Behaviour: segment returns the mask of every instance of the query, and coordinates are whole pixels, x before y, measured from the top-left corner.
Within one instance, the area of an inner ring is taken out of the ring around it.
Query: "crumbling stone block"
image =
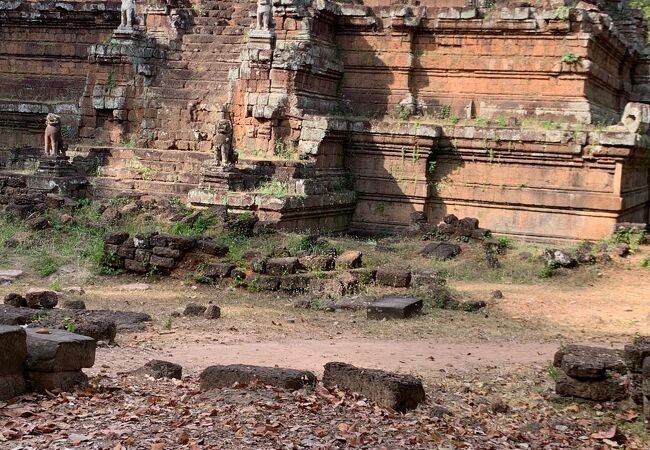
[[[408,287],[411,280],[411,273],[409,269],[403,269],[387,267],[382,267],[377,269],[375,278],[377,283],[381,285],[395,287]]]
[[[0,400],[5,400],[25,392],[25,383],[23,375],[23,366],[27,354],[26,339],[26,333],[20,326],[14,326],[0,325]]]
[[[188,304],[187,304],[183,312],[184,317],[185,316],[192,317],[201,316],[205,313],[206,309],[206,306],[201,305],[194,303],[190,303]]]
[[[16,293],[8,293],[4,298],[4,304],[6,304],[15,307],[26,307],[27,305],[26,299],[21,295]]]
[[[426,288],[431,289],[442,286],[446,285],[446,279],[442,275],[440,271],[433,269],[416,269],[411,272],[411,287],[416,288]]]
[[[631,372],[641,372],[645,358],[650,357],[650,336],[642,336],[635,339],[633,343],[625,345],[623,355],[626,362]]]
[[[313,271],[332,271],[335,267],[335,258],[330,255],[310,255],[299,258],[299,262],[300,266],[308,270]]]
[[[425,392],[421,381],[413,376],[392,373],[379,370],[359,368],[342,362],[330,362],[325,365],[323,380],[323,384],[328,387],[336,387],[359,393],[383,407],[402,412],[415,408],[425,400]]]
[[[178,364],[166,361],[158,360],[152,360],[148,362],[140,369],[137,372],[153,377],[154,379],[169,378],[182,379],[182,366]]]
[[[125,232],[110,232],[104,235],[104,240],[105,244],[118,245],[122,244],[129,238],[129,234]]]
[[[27,328],[26,333],[27,354],[26,367],[29,371],[40,372],[61,372],[74,371],[94,366],[96,343],[94,339],[62,330],[50,329],[45,333],[41,333],[37,330]]]
[[[207,319],[216,319],[220,317],[221,315],[221,310],[219,306],[215,305],[208,305],[208,306],[204,312],[203,316]]]
[[[311,273],[302,273],[300,274],[287,275],[280,278],[280,289],[291,292],[304,291],[308,289],[314,277]]]
[[[224,256],[228,253],[229,249],[225,244],[209,239],[202,239],[197,242],[197,250],[201,252],[209,255],[218,256]]]
[[[282,258],[271,258],[266,261],[266,273],[269,275],[276,275],[274,276],[294,274],[297,270],[299,266],[298,258],[292,257],[284,257]]]
[[[336,262],[336,266],[340,268],[347,268],[352,269],[361,267],[362,263],[362,253],[358,251],[352,250],[347,250],[337,257]]]
[[[203,271],[203,274],[208,277],[215,279],[226,278],[230,276],[232,271],[237,267],[233,264],[227,263],[218,263],[214,264],[208,264]]]
[[[554,358],[554,366],[560,368],[561,372],[556,381],[556,391],[558,395],[578,397],[600,402],[618,400],[628,397],[628,390],[629,378],[624,360],[617,354],[616,350],[578,345],[569,345],[559,349]]]
[[[410,297],[401,297],[387,296],[369,304],[367,308],[367,318],[370,319],[380,320],[385,319],[405,319],[413,316],[421,312],[423,305],[422,300]]]
[[[201,390],[206,390],[218,388],[231,387],[236,383],[245,384],[249,384],[255,382],[265,385],[269,385],[285,389],[295,390],[300,389],[308,385],[314,385],[317,380],[315,375],[309,371],[275,367],[267,367],[238,364],[232,365],[216,365],[206,368],[200,375]]]
[[[45,308],[49,309],[53,308],[57,305],[58,301],[58,294],[54,291],[48,289],[40,288],[32,288],[28,290],[25,296],[25,299],[28,307],[33,308]]]
[[[435,259],[440,260],[447,260],[452,258],[456,256],[461,253],[461,249],[458,245],[446,242],[433,242],[426,245],[420,253],[421,255]]]

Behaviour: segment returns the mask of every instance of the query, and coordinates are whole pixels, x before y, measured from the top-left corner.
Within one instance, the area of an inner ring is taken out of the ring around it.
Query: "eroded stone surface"
[[[237,364],[232,365],[217,365],[208,367],[201,373],[200,377],[201,389],[206,390],[226,387],[230,387],[236,383],[245,384],[249,384],[255,382],[265,385],[269,385],[285,389],[295,390],[303,388],[306,385],[314,385],[316,382],[316,377],[312,372],[301,370],[273,367],[267,367]]]
[[[169,378],[182,379],[182,366],[178,364],[167,361],[157,360],[152,360],[148,362],[140,369],[136,372],[150,376],[156,379],[165,378]]]
[[[330,362],[325,365],[323,384],[328,387],[337,387],[359,393],[383,407],[403,412],[417,407],[417,405],[425,400],[425,392],[421,381],[413,376],[392,373],[379,370],[361,368],[341,362]]]
[[[390,267],[381,267],[377,269],[375,277],[377,283],[385,286],[398,287],[408,287],[411,280],[411,274],[410,269],[405,269]]]
[[[96,341],[92,338],[60,330],[51,329],[48,334],[39,334],[36,330],[27,328],[26,333],[27,351],[26,368],[33,372],[69,372],[91,367],[94,365]]]

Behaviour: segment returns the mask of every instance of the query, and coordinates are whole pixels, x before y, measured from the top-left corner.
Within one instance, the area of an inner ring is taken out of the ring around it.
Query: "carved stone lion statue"
[[[55,156],[65,156],[66,149],[63,143],[61,131],[61,121],[60,116],[50,113],[46,117],[46,126],[44,136],[45,151],[46,155]]]
[[[216,133],[213,142],[215,153],[215,161],[217,165],[221,165],[222,163],[227,166],[233,166],[237,161],[236,153],[233,151],[231,142],[232,136],[232,123],[228,120],[220,120],[216,126]]]

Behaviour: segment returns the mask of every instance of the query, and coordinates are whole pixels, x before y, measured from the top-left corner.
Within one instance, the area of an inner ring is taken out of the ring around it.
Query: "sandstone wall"
[[[76,136],[79,120],[79,100],[84,92],[89,65],[87,61],[89,46],[106,39],[119,22],[119,1],[75,1],[53,2],[14,1],[0,3],[0,147],[29,146],[41,147],[45,116],[50,112],[62,115],[64,133],[68,138]]]

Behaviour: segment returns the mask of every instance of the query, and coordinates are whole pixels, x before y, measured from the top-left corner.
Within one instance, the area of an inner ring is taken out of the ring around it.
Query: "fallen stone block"
[[[204,312],[203,316],[207,319],[216,319],[220,317],[221,315],[221,310],[219,306],[215,305],[208,305],[208,306]]]
[[[450,243],[444,242],[434,242],[426,245],[420,253],[423,256],[439,260],[447,260],[452,258],[456,256],[461,253],[461,249],[458,245]]]
[[[377,269],[375,278],[377,283],[381,285],[395,287],[408,287],[411,279],[411,274],[410,270],[406,269],[383,267]]]
[[[22,393],[25,392],[26,386],[23,374],[23,368],[27,352],[25,331],[20,326],[12,326],[0,325],[0,400],[6,400]]]
[[[228,246],[219,242],[208,239],[203,239],[198,241],[197,242],[197,250],[203,253],[214,256],[223,256],[227,254],[229,250]]]
[[[69,300],[64,300],[62,303],[61,307],[65,309],[83,310],[87,309],[84,301],[79,299],[71,299]]]
[[[330,362],[325,365],[323,380],[323,384],[328,387],[336,386],[341,389],[349,390],[360,394],[375,402],[380,406],[402,412],[415,408],[425,400],[425,392],[421,381],[413,376],[392,373],[379,370],[359,368],[342,362]]]
[[[256,290],[263,291],[277,291],[280,286],[280,277],[260,275],[257,275],[246,281],[249,288],[254,291]]]
[[[142,368],[137,370],[135,373],[147,375],[155,379],[168,378],[182,379],[182,366],[171,362],[159,360],[151,360],[145,364]]]
[[[442,275],[440,271],[433,269],[414,269],[411,274],[411,281],[410,285],[414,288],[425,288],[430,289],[446,285],[446,279]]]
[[[26,331],[27,354],[26,367],[31,372],[70,372],[93,366],[95,359],[96,342],[92,338],[60,330],[48,330],[47,334],[39,333],[40,330],[28,329]]]
[[[362,253],[358,251],[348,250],[339,255],[336,260],[336,266],[340,268],[346,268],[350,269],[357,268],[361,267],[362,263]]]
[[[8,293],[4,298],[4,304],[15,307],[26,307],[27,305],[26,299],[21,295],[16,293]]]
[[[24,362],[27,354],[26,333],[24,329],[18,326],[14,326],[0,325],[0,376],[19,374],[22,373]]]
[[[601,379],[607,377],[609,372],[614,372],[624,376],[627,372],[627,368],[625,362],[621,357],[616,350],[604,348],[571,344],[561,348],[554,356],[554,365],[562,370],[567,376],[584,379]]]
[[[29,371],[26,372],[26,380],[31,389],[35,391],[51,391],[57,389],[64,391],[71,391],[78,387],[82,387],[88,384],[88,377],[80,370],[51,372]]]
[[[125,232],[110,232],[104,235],[104,243],[111,245],[121,245],[129,238],[129,234]]]
[[[405,319],[413,316],[421,312],[423,305],[422,300],[410,297],[401,297],[387,296],[369,304],[367,308],[367,318],[376,320],[389,319]]]
[[[370,284],[374,282],[376,277],[376,269],[368,268],[353,268],[355,269],[350,269],[344,272],[344,273],[349,275],[360,284]]]
[[[206,306],[201,305],[194,303],[190,303],[188,304],[187,304],[183,312],[183,316],[194,317],[201,316],[205,313],[206,309]]]
[[[299,264],[307,270],[312,271],[332,271],[335,267],[335,258],[330,255],[308,255],[303,257],[299,258]]]
[[[226,263],[218,263],[214,264],[209,264],[204,268],[203,273],[206,276],[215,279],[227,278],[236,267],[234,264]]]
[[[469,300],[465,301],[461,301],[459,305],[459,309],[470,312],[474,312],[486,307],[487,305],[486,301],[480,300]]]
[[[571,268],[577,266],[577,260],[565,251],[556,249],[546,249],[543,254],[543,258],[547,266],[559,266],[567,268]]]
[[[30,309],[24,308],[19,308],[8,305],[0,305],[0,325],[24,325],[31,322],[34,311]]]
[[[579,379],[567,376],[562,371],[556,380],[556,394],[563,396],[567,396],[581,398],[591,400],[598,402],[621,400],[628,396],[628,378],[619,374],[615,374],[604,379]]]
[[[206,368],[200,375],[201,390],[206,390],[218,388],[231,387],[236,383],[243,384],[257,383],[265,385],[269,385],[285,389],[296,390],[300,389],[307,385],[314,385],[317,381],[316,377],[312,372],[308,371],[284,368],[256,366],[239,364],[231,365],[217,365]]]
[[[285,257],[281,258],[271,258],[266,261],[266,273],[269,275],[273,275],[277,276],[293,274],[296,272],[299,266],[298,258],[292,257]]]
[[[117,333],[117,326],[114,321],[97,318],[98,319],[87,319],[81,318],[78,320],[73,321],[72,325],[74,328],[73,332],[77,334],[93,338],[97,341],[106,341],[113,344]]]
[[[280,278],[280,289],[291,292],[305,291],[309,288],[310,284],[314,278],[313,274],[308,273],[299,274],[287,275]]]
[[[33,308],[44,308],[49,309],[53,308],[57,305],[58,301],[58,294],[54,291],[48,289],[38,288],[32,288],[28,290],[25,296],[26,302],[28,307]]]
[[[650,356],[650,336],[642,336],[636,338],[632,344],[625,345],[623,355],[630,371],[635,372],[641,372],[644,359]]]

